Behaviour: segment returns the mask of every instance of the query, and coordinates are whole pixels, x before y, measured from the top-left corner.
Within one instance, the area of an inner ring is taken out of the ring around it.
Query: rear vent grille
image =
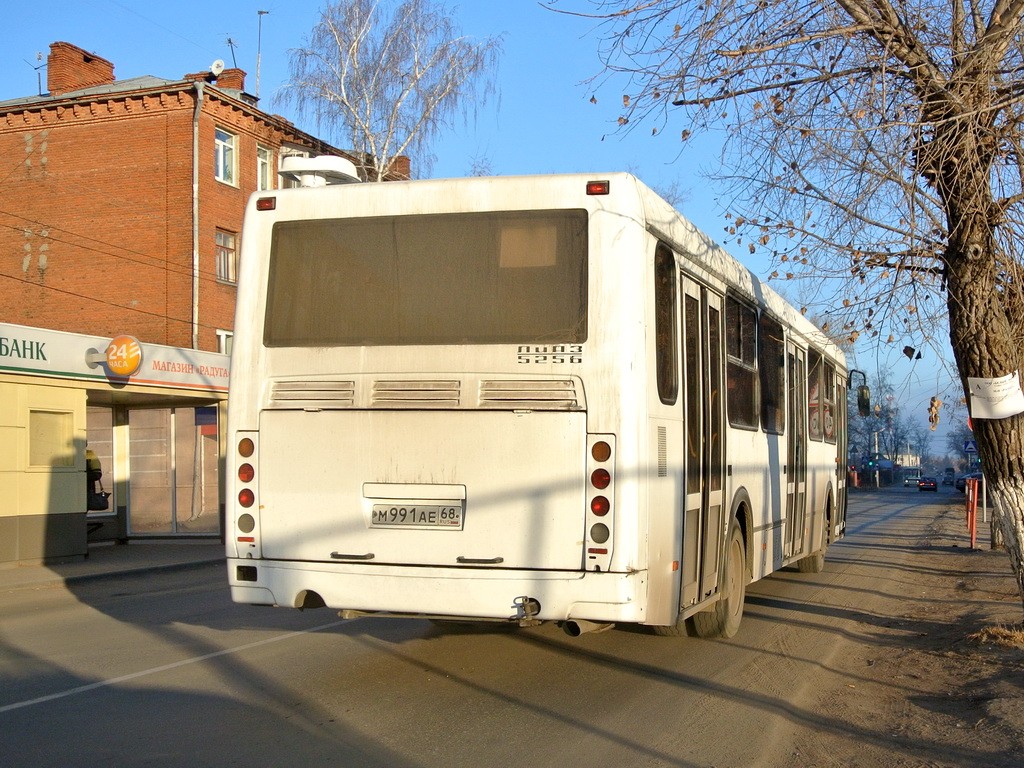
[[[371,407],[386,408],[456,408],[460,406],[461,398],[461,389],[459,380],[391,380],[374,381],[371,400]]]
[[[271,407],[278,408],[307,409],[326,409],[351,407],[354,405],[355,389],[355,381],[276,381],[273,385],[271,397]]]
[[[479,402],[480,408],[551,410],[579,410],[580,406],[574,380],[483,380],[480,383]]]
[[[268,408],[292,410],[385,409],[477,409],[500,410],[585,411],[584,394],[581,383],[575,378],[555,380],[483,379],[478,378],[417,380],[413,379],[374,379],[369,376],[361,376],[351,380],[279,380],[272,383]]]

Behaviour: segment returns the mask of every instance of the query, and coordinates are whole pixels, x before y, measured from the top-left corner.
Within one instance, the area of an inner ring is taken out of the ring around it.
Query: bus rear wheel
[[[739,526],[734,522],[730,528],[726,549],[725,568],[723,576],[723,592],[721,598],[709,609],[695,614],[689,619],[695,636],[705,638],[732,638],[738,630],[741,622],[745,598],[746,574],[745,546]]]

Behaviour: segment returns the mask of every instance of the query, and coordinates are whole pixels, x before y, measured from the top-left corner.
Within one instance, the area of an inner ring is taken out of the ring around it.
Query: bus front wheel
[[[690,619],[694,634],[703,638],[732,638],[738,631],[742,617],[745,597],[746,575],[745,547],[739,526],[734,521],[730,528],[726,549],[725,567],[723,577],[723,591],[720,599],[710,609],[694,614]]]

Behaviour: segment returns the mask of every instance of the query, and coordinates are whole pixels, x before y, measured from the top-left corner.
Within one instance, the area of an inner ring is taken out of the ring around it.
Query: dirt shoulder
[[[1024,648],[997,645],[1001,628],[1021,629],[1022,607],[1005,552],[989,550],[988,524],[980,525],[977,549],[971,549],[964,518],[963,495],[944,493],[934,500],[903,508],[884,531],[856,531],[856,521],[851,521],[852,535],[864,540],[875,569],[882,566],[886,575],[872,597],[881,592],[889,609],[863,617],[846,635],[842,651],[831,656],[829,682],[813,695],[813,706],[825,719],[842,722],[858,736],[854,739],[831,740],[827,733],[797,734],[790,759],[793,766],[980,766],[995,768],[1024,766]],[[899,490],[873,492],[879,504],[891,504]]]

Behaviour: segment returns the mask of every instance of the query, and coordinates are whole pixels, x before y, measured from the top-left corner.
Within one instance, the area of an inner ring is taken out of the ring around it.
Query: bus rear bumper
[[[643,623],[645,614],[644,603],[647,585],[646,572],[613,573],[387,566],[289,562],[228,558],[227,565],[232,598],[237,603],[299,607],[327,606],[340,612],[362,613],[516,621],[524,618],[524,605],[530,618],[543,621],[587,620],[601,622]]]

